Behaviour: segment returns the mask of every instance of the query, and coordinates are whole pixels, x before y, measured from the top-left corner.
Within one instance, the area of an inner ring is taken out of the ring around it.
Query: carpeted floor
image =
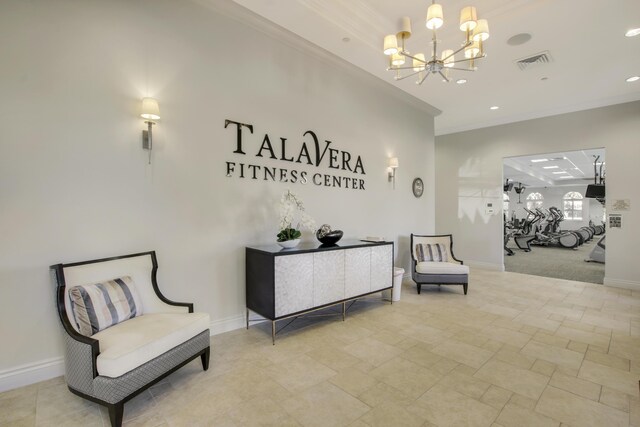
[[[515,255],[508,257],[505,253],[504,261],[506,271],[540,276],[602,284],[605,272],[605,264],[584,261],[600,238],[596,236],[592,241],[584,244],[575,250],[550,246],[532,246],[532,251],[527,253],[517,248],[513,241],[509,242],[508,247],[514,251]]]

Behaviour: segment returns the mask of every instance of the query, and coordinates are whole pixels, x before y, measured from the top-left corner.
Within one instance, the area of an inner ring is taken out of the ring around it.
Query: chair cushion
[[[133,318],[142,314],[142,306],[138,297],[133,280],[128,276],[86,285],[75,286],[69,290],[69,296],[75,321],[81,334],[86,336],[90,336],[96,333],[126,320]]]
[[[421,262],[417,263],[416,268],[417,273],[422,274],[468,274],[469,270],[468,266],[453,263],[445,262],[430,262]]]
[[[99,375],[109,377],[118,377],[183,343],[209,328],[209,315],[205,313],[149,313],[123,322],[95,334],[93,338],[99,340],[100,348],[100,353],[97,358],[97,370]]]
[[[436,243],[432,244],[420,244],[416,245],[416,253],[417,261],[420,262],[430,261],[437,262],[448,262],[448,253],[445,245],[440,243]]]

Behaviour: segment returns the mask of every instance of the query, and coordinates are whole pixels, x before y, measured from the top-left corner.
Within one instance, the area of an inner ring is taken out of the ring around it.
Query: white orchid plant
[[[296,195],[289,190],[286,190],[281,197],[279,208],[280,230],[277,236],[277,242],[299,239],[302,233],[299,229],[305,229],[311,231],[315,231],[315,221],[305,211],[303,204]],[[294,228],[292,224],[297,220],[297,224]]]

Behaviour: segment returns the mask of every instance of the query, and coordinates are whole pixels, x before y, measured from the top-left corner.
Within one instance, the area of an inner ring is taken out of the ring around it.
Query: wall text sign
[[[224,128],[236,128],[236,140],[234,154],[245,155],[252,155],[258,159],[251,162],[226,161],[226,176],[247,179],[306,184],[310,183],[321,186],[361,190],[365,190],[365,171],[361,155],[354,156],[349,152],[335,148],[330,140],[325,140],[321,143],[315,132],[308,130],[303,134],[300,142],[291,142],[283,137],[272,138],[266,132],[259,146],[256,139],[248,137],[254,133],[254,125],[226,119]],[[281,167],[258,164],[261,159],[270,159],[282,162],[286,165]],[[303,167],[326,168],[341,172],[330,173],[312,172],[302,169]]]

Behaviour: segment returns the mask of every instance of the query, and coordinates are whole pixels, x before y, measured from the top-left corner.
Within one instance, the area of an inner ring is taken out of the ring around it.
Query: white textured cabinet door
[[[344,299],[345,291],[345,250],[333,250],[313,254],[314,258],[313,279],[313,300],[314,306],[319,306]]]
[[[392,286],[392,245],[384,245],[382,246],[376,246],[371,248],[371,291],[374,291]]]
[[[357,296],[370,292],[371,288],[371,248],[357,248],[345,250],[345,298]]]
[[[313,276],[314,254],[295,255],[279,256],[275,257],[275,315],[278,317],[293,313],[313,307]]]

